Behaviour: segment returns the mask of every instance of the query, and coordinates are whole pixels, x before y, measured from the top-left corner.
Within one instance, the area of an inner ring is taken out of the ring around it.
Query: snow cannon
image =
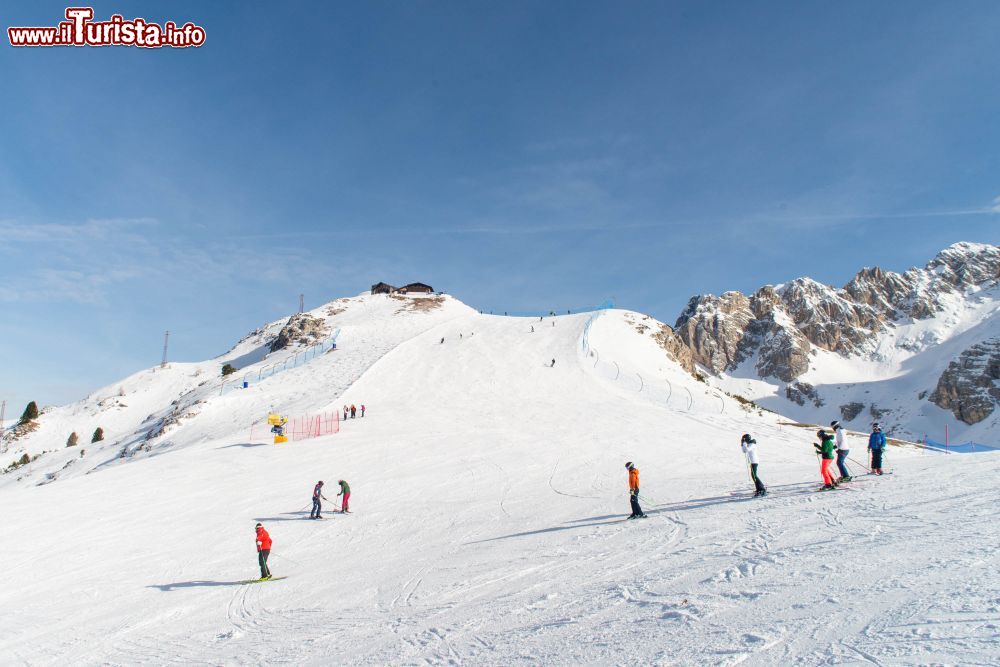
[[[271,431],[274,435],[274,444],[280,444],[288,441],[288,437],[284,435],[284,425],[288,422],[287,418],[276,414],[272,413],[268,415],[268,422],[271,426]]]

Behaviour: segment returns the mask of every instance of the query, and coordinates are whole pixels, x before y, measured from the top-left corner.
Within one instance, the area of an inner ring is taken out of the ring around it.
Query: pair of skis
[[[285,576],[262,578],[246,580],[239,583],[243,585],[262,583],[283,580],[289,578],[286,574]]]

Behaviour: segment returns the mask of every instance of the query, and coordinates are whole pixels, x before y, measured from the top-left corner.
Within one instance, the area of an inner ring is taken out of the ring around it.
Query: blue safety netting
[[[929,449],[946,453],[982,453],[987,452],[1000,451],[1000,447],[993,445],[972,442],[962,443],[949,443],[947,444],[928,439],[926,439],[924,444]]]

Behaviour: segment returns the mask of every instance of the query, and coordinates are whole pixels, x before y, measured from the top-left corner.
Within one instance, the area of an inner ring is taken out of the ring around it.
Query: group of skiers
[[[821,428],[817,433],[820,443],[814,443],[814,447],[820,460],[820,473],[823,483],[821,490],[832,490],[841,483],[851,481],[853,478],[847,466],[850,449],[846,439],[845,431],[839,421],[835,420],[830,424],[833,433]],[[759,463],[756,440],[749,434],[744,434],[741,439],[741,447],[747,461],[751,478],[755,486],[754,497],[766,495],[767,489],[757,474]],[[870,452],[870,470],[872,474],[883,475],[882,465],[883,455],[886,446],[886,438],[879,423],[875,422],[869,437],[868,448]],[[835,459],[840,476],[836,479],[830,469]]]
[[[346,422],[349,413],[351,419],[355,418],[359,410],[354,404],[347,406],[348,405],[343,406],[343,411],[344,415],[343,418]],[[360,416],[363,418],[365,415],[366,407],[363,403],[360,407]]]
[[[310,519],[322,519],[321,513],[322,505],[321,500],[328,500],[322,493],[324,482],[319,480],[314,489],[312,496],[312,509],[310,515]],[[337,496],[343,496],[342,502],[341,513],[349,513],[350,485],[344,480],[338,480],[340,491]]]
[[[257,552],[261,575],[260,581],[268,580],[272,578],[267,562],[272,546],[272,540],[268,532],[261,523],[257,523],[255,527]],[[321,519],[322,500],[328,500],[322,493],[324,483],[321,479],[314,487],[312,498],[312,508],[309,519]],[[349,506],[349,501],[351,493],[349,484],[344,480],[337,480],[341,490],[336,496],[342,496],[342,505],[339,513],[350,513]]]
[[[816,433],[821,443],[813,443],[820,460],[820,473],[824,483],[820,490],[833,490],[841,483],[852,479],[847,463],[850,451],[842,425],[836,420],[831,423],[832,433],[822,428]],[[766,487],[758,475],[759,457],[756,440],[748,433],[741,436],[741,448],[746,458],[751,478],[755,487],[754,498],[768,494]],[[867,444],[870,452],[870,469],[872,474],[883,475],[883,456],[887,442],[878,422],[875,422]],[[640,505],[640,484],[639,469],[630,461],[625,464],[628,474],[628,482],[631,513],[627,519],[647,518]],[[273,542],[262,524],[256,523],[256,541],[262,580],[271,579],[271,574],[267,562]],[[321,519],[322,500],[328,500],[323,494],[324,481],[318,481],[313,490],[310,519]],[[350,485],[344,480],[337,480],[341,491],[336,495],[343,497],[340,513],[349,513]],[[840,478],[834,478],[831,468],[835,459],[840,474]],[[350,409],[352,418],[357,410],[353,405],[345,408],[345,420]],[[361,411],[363,417],[365,408],[362,404]]]
[[[852,477],[847,465],[850,450],[846,440],[845,432],[840,422],[835,420],[831,422],[832,434],[822,428],[816,433],[821,442],[814,445],[820,460],[820,472],[824,483],[820,490],[834,490],[840,483],[850,481]],[[758,475],[759,459],[756,440],[748,433],[741,436],[741,448],[746,458],[751,479],[755,487],[754,497],[766,496],[768,490]],[[887,443],[885,434],[881,430],[880,424],[875,422],[867,444],[870,452],[870,474],[883,475],[883,457]],[[627,519],[646,518],[639,503],[639,469],[630,461],[625,464],[628,474],[628,479],[631,514]],[[830,469],[835,459],[841,477],[835,479]]]
[[[835,420],[831,424],[833,434],[821,428],[817,433],[820,443],[814,443],[814,447],[820,460],[820,472],[824,483],[820,490],[833,490],[841,483],[851,481],[852,477],[847,466],[850,448],[847,444],[844,430],[840,422]],[[882,461],[887,442],[879,423],[872,424],[872,431],[869,437],[868,448],[870,455],[870,470],[872,474],[883,475]],[[833,474],[830,469],[835,458],[840,478],[834,478]]]

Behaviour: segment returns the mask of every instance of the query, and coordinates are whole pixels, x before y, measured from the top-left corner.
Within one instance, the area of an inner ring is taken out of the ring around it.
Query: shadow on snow
[[[615,525],[626,521],[626,514],[609,514],[567,521],[565,525],[526,531],[468,542],[465,544],[476,544],[521,537],[525,537],[582,528]],[[666,503],[646,505],[652,509],[645,510],[648,516],[672,512],[692,510],[714,505],[754,500],[753,495],[749,491],[744,494],[717,496]],[[795,494],[811,491],[818,485],[813,482],[790,483],[768,487],[772,489],[784,488]],[[768,497],[783,497],[790,494],[773,494],[769,493]]]
[[[175,589],[185,588],[208,587],[221,587],[242,585],[248,583],[248,580],[226,581],[193,580],[195,581],[178,582],[167,584],[145,586],[148,588],[154,588],[164,592],[169,592]]]

